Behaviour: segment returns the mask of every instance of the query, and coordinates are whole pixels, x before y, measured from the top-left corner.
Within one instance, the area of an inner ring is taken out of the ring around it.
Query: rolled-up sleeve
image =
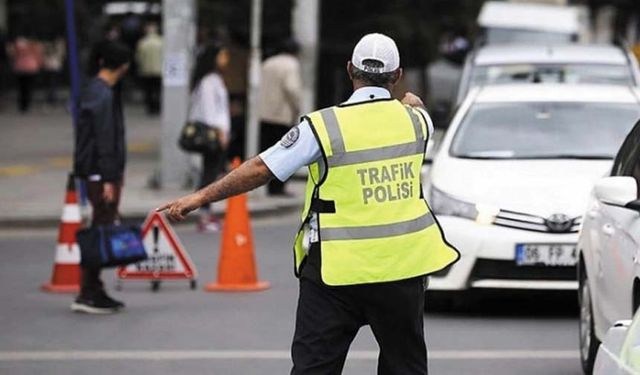
[[[280,141],[261,153],[259,156],[278,180],[284,181],[291,177],[298,169],[311,164],[321,158],[321,152],[320,147],[307,121],[303,121],[296,126],[297,130],[292,129],[283,139],[290,137],[286,141]],[[289,133],[298,131],[297,137],[293,141],[294,136]]]

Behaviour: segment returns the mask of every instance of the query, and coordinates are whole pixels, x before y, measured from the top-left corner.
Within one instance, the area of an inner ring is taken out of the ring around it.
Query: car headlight
[[[474,203],[467,202],[454,198],[451,196],[432,186],[430,190],[430,197],[429,201],[431,208],[435,214],[462,217],[474,220],[479,215]]]
[[[473,220],[480,224],[488,225],[493,223],[497,214],[499,213],[499,208],[488,205],[471,203],[453,197],[432,186],[431,185],[429,204],[434,213],[438,215],[445,215],[466,218]]]

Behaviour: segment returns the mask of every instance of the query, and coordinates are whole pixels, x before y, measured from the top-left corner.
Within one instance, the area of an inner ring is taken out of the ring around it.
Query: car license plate
[[[516,244],[516,264],[519,266],[530,266],[534,265],[555,266],[574,266],[577,262],[576,244]]]

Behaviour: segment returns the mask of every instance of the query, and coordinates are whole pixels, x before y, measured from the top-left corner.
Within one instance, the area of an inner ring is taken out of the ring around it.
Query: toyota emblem
[[[563,214],[554,214],[545,220],[546,227],[547,226],[551,232],[559,233],[568,232],[571,228],[573,224],[573,220],[567,215]]]

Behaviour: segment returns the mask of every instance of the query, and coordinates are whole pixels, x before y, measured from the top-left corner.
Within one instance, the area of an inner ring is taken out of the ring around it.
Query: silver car
[[[489,45],[476,49],[467,57],[460,81],[456,98],[456,104],[460,104],[471,88],[492,84],[517,83],[570,83],[609,84],[629,86],[640,86],[640,71],[636,60],[627,49],[620,46],[608,45],[581,45],[573,44],[551,45],[512,45]]]

